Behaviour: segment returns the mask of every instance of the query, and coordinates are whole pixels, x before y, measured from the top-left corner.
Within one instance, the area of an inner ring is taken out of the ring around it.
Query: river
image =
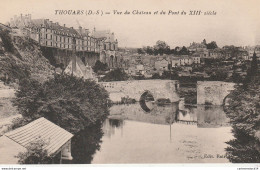
[[[160,106],[153,104],[147,104],[149,110],[138,103],[129,105],[115,105],[110,108],[110,115],[103,123],[96,127],[88,128],[88,131],[81,133],[72,145],[72,154],[74,158],[74,163],[90,163],[95,164],[118,163],[228,163],[229,161],[226,157],[226,153],[225,149],[227,146],[226,142],[232,139],[231,126],[221,106],[201,106],[203,105],[179,107],[178,103],[165,106]]]

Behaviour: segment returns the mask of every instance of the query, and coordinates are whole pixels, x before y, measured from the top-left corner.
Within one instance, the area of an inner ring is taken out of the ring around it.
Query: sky
[[[230,45],[243,46],[260,44],[260,0],[0,0],[1,7],[0,14],[0,23],[7,23],[14,15],[27,14],[31,14],[33,19],[43,18],[58,22],[62,25],[71,26],[76,28],[80,25],[91,30],[95,27],[98,30],[109,30],[114,33],[119,43],[119,47],[134,47],[151,46],[155,45],[156,41],[160,40],[164,41],[173,48],[177,46],[187,46],[193,42],[201,42],[205,38],[207,42],[216,41],[219,46]],[[56,15],[54,10],[84,10],[84,15]],[[85,10],[112,12],[108,15],[85,15]],[[150,15],[134,15],[130,12],[134,10],[149,12],[153,13]],[[124,13],[126,10],[131,13],[127,15],[122,14],[118,15],[113,14],[113,9]],[[190,11],[201,10],[202,15],[189,15]],[[154,11],[163,11],[167,13],[164,15],[154,15]],[[217,15],[203,15],[208,11],[215,11]],[[168,15],[169,10],[177,12],[179,11],[179,15]],[[186,12],[186,15],[181,15],[182,10]]]

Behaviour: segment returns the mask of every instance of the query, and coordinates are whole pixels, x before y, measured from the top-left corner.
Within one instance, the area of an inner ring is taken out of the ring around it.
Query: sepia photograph
[[[242,165],[248,165],[250,170],[257,170],[260,165],[260,24],[260,0],[91,0],[0,0],[0,157],[0,167],[4,170],[10,170],[8,165],[53,165],[66,166],[85,165],[171,165]]]

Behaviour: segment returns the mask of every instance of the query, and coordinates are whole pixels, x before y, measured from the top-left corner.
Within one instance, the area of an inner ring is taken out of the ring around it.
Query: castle
[[[118,67],[120,59],[117,54],[118,48],[118,42],[115,38],[114,33],[109,30],[98,31],[94,28],[92,32],[80,26],[76,29],[72,27],[66,27],[66,25],[61,25],[57,22],[53,22],[48,19],[32,19],[31,14],[22,15],[13,17],[8,24],[12,29],[15,36],[27,36],[32,39],[39,43],[44,54],[48,56],[54,64],[63,64],[65,67],[69,63],[73,54],[74,47],[78,57],[80,57],[84,64],[87,65],[93,66],[97,60],[99,60],[104,63],[107,63],[110,68]]]

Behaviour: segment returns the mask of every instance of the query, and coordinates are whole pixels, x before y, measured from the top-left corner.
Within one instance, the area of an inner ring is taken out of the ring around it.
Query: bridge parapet
[[[198,81],[197,84],[197,104],[201,104],[202,105],[206,104],[215,105],[223,105],[223,101],[224,99],[234,88],[235,83],[230,82],[216,81]]]
[[[99,84],[103,86],[110,94],[110,95],[117,94],[121,94],[117,96],[120,97],[127,97],[137,100],[135,101],[140,101],[141,95],[146,92],[148,91],[151,93],[155,100],[159,99],[160,98],[170,99],[172,101],[170,102],[175,102],[179,101],[179,96],[177,93],[177,91],[179,87],[179,82],[175,80],[133,80],[131,81],[124,81],[104,82],[99,82]]]

